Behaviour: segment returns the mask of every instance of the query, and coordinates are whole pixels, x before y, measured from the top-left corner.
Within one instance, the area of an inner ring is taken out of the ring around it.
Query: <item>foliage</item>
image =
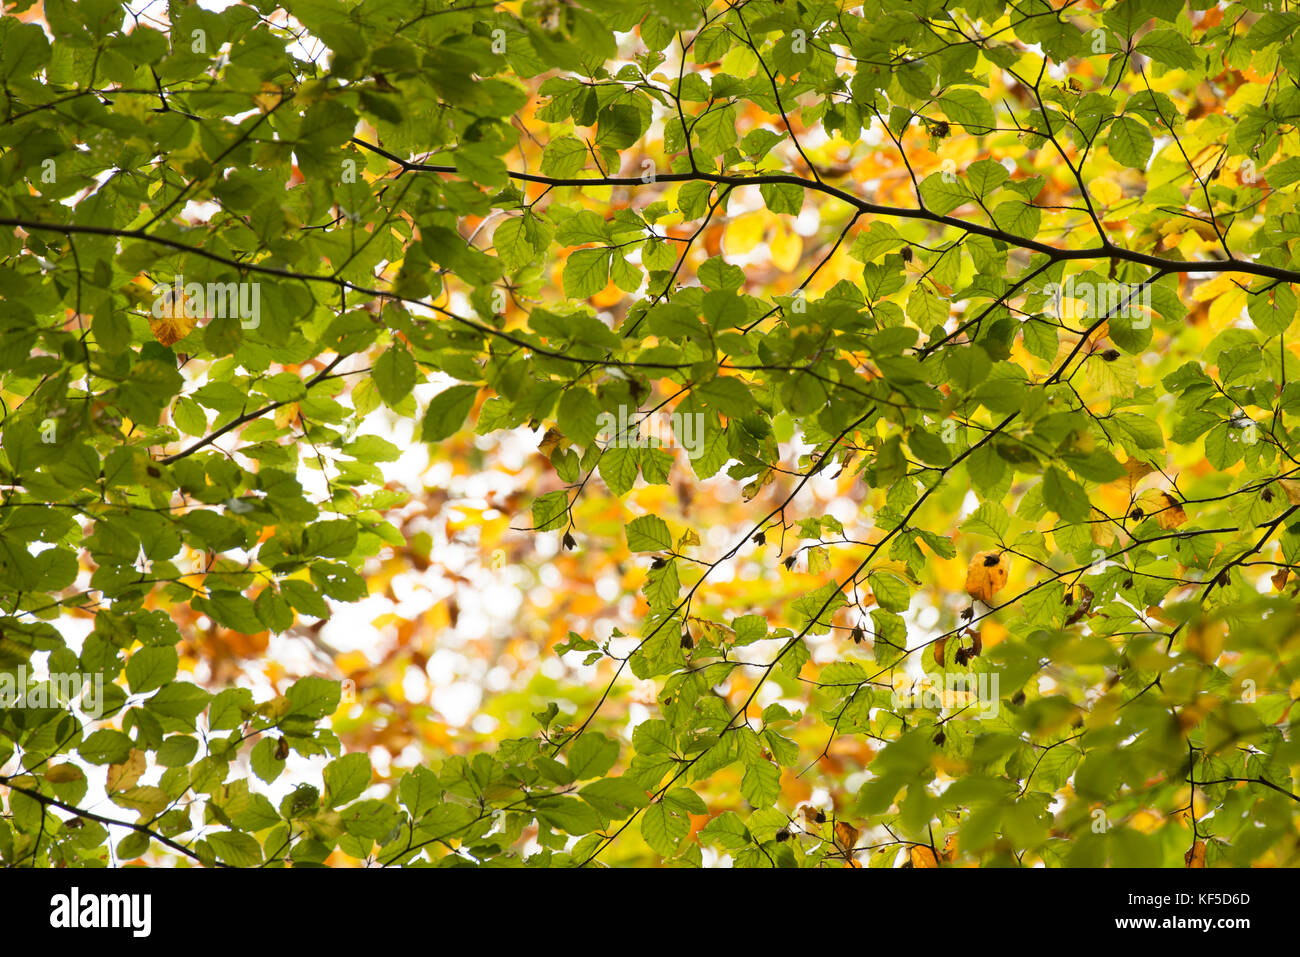
[[[0,674],[82,675],[102,682],[101,714],[46,698],[0,709],[0,856],[8,865],[95,866],[146,858],[231,866],[708,863],[765,866],[1296,864],[1300,551],[1300,365],[1293,339],[1300,240],[1300,15],[1263,2],[765,2],[254,0],[216,11],[177,2],[134,11],[113,0],[17,0],[0,20]],[[478,709],[488,724],[456,729],[401,691],[402,675],[475,626],[467,649],[508,676]],[[396,595],[394,580],[432,566],[449,586],[419,614],[393,610],[372,632],[385,655],[331,654],[327,618]],[[506,581],[521,598],[511,634],[459,622],[460,606]],[[631,423],[672,412],[679,442],[633,441]],[[430,457],[432,485],[403,483],[390,470],[413,449]],[[975,676],[955,700],[913,692],[924,677]],[[280,660],[292,640],[327,657],[304,667]]]

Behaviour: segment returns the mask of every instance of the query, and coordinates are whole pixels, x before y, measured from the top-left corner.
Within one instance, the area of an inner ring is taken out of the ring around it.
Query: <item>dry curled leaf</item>
[[[965,585],[966,593],[974,598],[989,604],[995,594],[1003,588],[1007,582],[1009,561],[1004,554],[991,550],[978,553],[971,559]]]
[[[958,846],[958,841],[956,832],[950,832],[945,839],[943,847],[940,853],[941,860],[951,863],[955,862],[957,856]]]
[[[563,434],[558,430],[552,427],[547,429],[538,448],[539,453],[548,458],[560,445],[564,438]]]
[[[1086,585],[1080,584],[1079,589],[1079,599],[1073,608],[1065,623],[1067,627],[1076,623],[1080,620],[1089,612],[1094,595],[1093,591]],[[1074,593],[1067,593],[1067,599],[1072,599]]]

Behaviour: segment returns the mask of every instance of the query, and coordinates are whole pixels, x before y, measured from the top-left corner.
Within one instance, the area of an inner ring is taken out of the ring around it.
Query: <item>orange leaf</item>
[[[999,552],[991,550],[977,553],[972,559],[968,569],[965,590],[971,597],[989,604],[995,594],[1003,588],[1007,582],[1009,561]]]
[[[157,341],[164,346],[170,346],[184,338],[193,330],[196,324],[196,317],[190,315],[190,302],[183,292],[178,301],[169,291],[168,297],[159,303],[155,303],[149,317],[149,323],[151,331]]]
[[[910,858],[913,868],[937,868],[939,865],[935,854],[932,849],[927,846],[919,845],[911,847]]]
[[[858,840],[859,832],[856,828],[844,821],[836,821],[834,827],[835,844],[846,853],[850,852]]]
[[[1169,530],[1179,526],[1187,521],[1186,513],[1176,498],[1166,492],[1161,492],[1159,496],[1163,497],[1164,506],[1157,514],[1157,524],[1162,529]]]
[[[936,641],[933,647],[933,655],[936,665],[942,668],[944,664],[944,659],[946,644],[948,639],[945,637]]]

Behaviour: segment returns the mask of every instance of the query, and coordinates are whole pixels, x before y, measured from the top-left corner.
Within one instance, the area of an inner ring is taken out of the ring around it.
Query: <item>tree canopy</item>
[[[105,866],[137,861],[216,866],[692,865],[897,867],[1298,864],[1300,713],[1300,351],[1291,336],[1300,279],[1300,14],[1269,1],[687,0],[252,0],[226,5],[15,0],[0,22],[0,858],[8,866]]]

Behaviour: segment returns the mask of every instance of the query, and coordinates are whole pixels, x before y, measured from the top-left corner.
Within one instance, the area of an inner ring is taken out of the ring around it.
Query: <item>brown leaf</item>
[[[1066,626],[1072,625],[1082,619],[1089,611],[1094,595],[1093,591],[1087,586],[1082,584],[1079,586],[1080,598],[1065,623]]]
[[[990,605],[994,595],[1004,587],[1007,581],[1009,560],[997,551],[990,550],[977,553],[970,562],[965,587],[967,594]]]
[[[289,752],[289,744],[286,737],[282,737],[278,740],[274,755],[275,759],[282,761],[287,759]]]
[[[846,853],[852,851],[859,837],[858,829],[844,821],[836,821],[834,827],[834,837],[835,843],[840,850]]]
[[[1205,868],[1206,850],[1205,841],[1195,840],[1193,845],[1185,854],[1185,863],[1187,868]]]
[[[1289,569],[1283,568],[1277,571],[1271,578],[1274,588],[1281,592],[1284,589],[1288,579],[1289,573]]]
[[[940,639],[933,644],[933,655],[936,665],[942,668],[944,664],[945,649],[948,640],[946,637]]]

